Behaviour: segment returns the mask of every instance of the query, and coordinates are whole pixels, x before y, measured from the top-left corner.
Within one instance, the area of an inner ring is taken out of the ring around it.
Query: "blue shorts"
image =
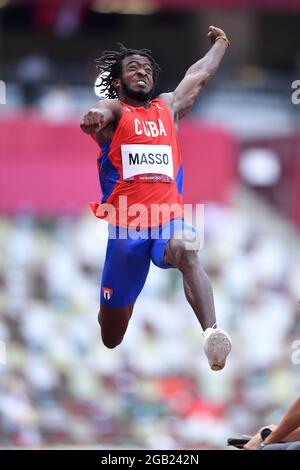
[[[151,261],[160,268],[165,269],[174,267],[164,261],[164,255],[166,246],[170,238],[177,232],[190,231],[196,233],[196,229],[181,219],[174,219],[161,226],[138,231],[134,230],[120,228],[109,225],[109,235],[104,266],[102,275],[101,292],[101,304],[113,307],[123,307],[135,302],[145,283],[149,270]]]

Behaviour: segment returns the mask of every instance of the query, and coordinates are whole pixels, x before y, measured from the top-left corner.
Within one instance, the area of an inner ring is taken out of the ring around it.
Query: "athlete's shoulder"
[[[155,98],[151,100],[151,105],[157,107],[159,109],[165,109],[167,105],[166,101],[162,98],[160,98],[164,95],[160,95]]]
[[[121,101],[117,98],[102,98],[96,103],[100,105],[121,106]]]
[[[172,92],[168,92],[170,93],[163,93],[159,95],[156,99],[157,100],[162,103],[164,104],[162,105],[169,107],[167,108],[172,109],[174,100],[174,93]]]
[[[154,105],[156,105],[159,109],[163,109],[166,110],[166,115],[169,115],[169,117],[175,126],[176,131],[178,130],[177,127],[177,121],[174,117],[173,107],[174,99],[174,94],[175,93],[171,92],[169,93],[165,93],[161,94],[154,100],[152,101],[155,101]]]
[[[153,105],[162,110],[167,110],[171,115],[172,119],[174,119],[173,112],[173,93],[164,93],[162,94],[161,94],[153,100]]]
[[[122,113],[122,103],[117,99],[112,99],[106,98],[101,100],[100,100],[96,103],[95,107],[100,110],[108,109],[109,110],[117,117],[121,117]]]

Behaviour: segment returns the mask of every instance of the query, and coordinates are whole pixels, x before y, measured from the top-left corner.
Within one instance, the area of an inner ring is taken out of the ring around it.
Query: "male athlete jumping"
[[[210,26],[208,34],[212,46],[208,53],[188,69],[183,79],[174,91],[151,98],[160,69],[148,49],[127,49],[120,44],[120,51],[105,51],[97,61],[102,79],[102,86],[107,93],[108,99],[101,100],[84,116],[80,128],[95,139],[100,148],[98,163],[100,183],[103,196],[101,205],[96,204],[92,207],[96,215],[109,221],[109,236],[102,278],[100,311],[98,316],[103,343],[109,348],[114,348],[122,341],[132,314],[135,302],[146,281],[151,261],[161,269],[176,268],[182,273],[185,295],[204,331],[204,349],[212,370],[222,370],[231,348],[230,338],[224,330],[217,328],[212,291],[209,281],[199,262],[197,246],[187,240],[195,229],[184,221],[182,202],[182,168],[180,150],[176,133],[178,122],[191,108],[205,84],[216,71],[230,42],[222,29]],[[134,225],[138,219],[139,228]]]

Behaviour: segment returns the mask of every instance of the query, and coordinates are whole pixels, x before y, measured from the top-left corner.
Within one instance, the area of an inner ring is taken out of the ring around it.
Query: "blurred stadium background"
[[[300,374],[295,341],[300,340],[300,105],[291,104],[292,82],[300,78],[300,0],[126,0],[48,0],[40,1],[0,0],[0,79],[6,83],[6,104],[0,104],[0,334],[2,348],[0,371],[0,448],[94,447],[99,448],[189,449],[224,448],[228,436],[254,432],[261,425],[276,422],[299,392]],[[105,49],[113,49],[118,40],[130,47],[149,47],[163,68],[157,91],[172,91],[189,65],[208,50],[207,30],[210,23],[224,28],[232,43],[220,70],[203,92],[190,117],[182,122],[180,134],[185,165],[185,203],[205,203],[205,245],[200,255],[214,285],[218,321],[232,334],[233,350],[225,370],[217,374],[210,371],[202,350],[201,330],[185,300],[178,273],[152,268],[123,344],[114,351],[101,345],[97,321],[100,276],[105,253],[106,226],[88,211],[88,202],[100,199],[96,167],[97,147],[81,133],[78,122],[95,101],[94,86],[97,75],[93,60]]]

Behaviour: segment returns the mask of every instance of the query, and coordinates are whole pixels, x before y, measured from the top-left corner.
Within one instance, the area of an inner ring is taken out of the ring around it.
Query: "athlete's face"
[[[144,101],[150,99],[154,86],[153,73],[149,59],[143,56],[133,54],[124,58],[122,62],[122,75],[119,81],[119,94],[123,92],[127,96],[138,101]]]

